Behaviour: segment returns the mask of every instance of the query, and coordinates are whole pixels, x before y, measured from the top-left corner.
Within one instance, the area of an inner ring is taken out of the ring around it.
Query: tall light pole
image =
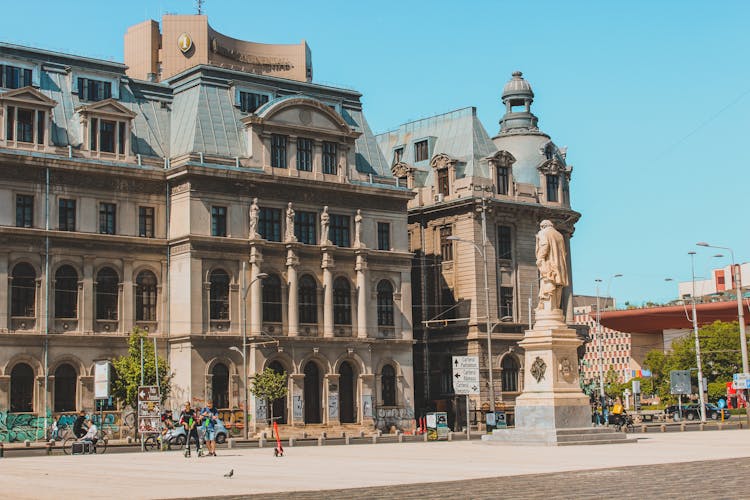
[[[604,372],[603,367],[604,362],[603,357],[603,333],[600,320],[601,318],[600,295],[600,288],[601,279],[595,279],[596,285],[596,322],[598,353],[599,376],[600,396],[600,403],[602,407],[602,411],[604,413],[605,405]],[[621,277],[624,275],[618,273],[610,276],[607,282],[606,296],[609,297],[610,286],[612,281],[612,279]]]
[[[744,317],[744,309],[742,301],[741,273],[739,266],[735,262],[734,253],[732,248],[712,245],[706,242],[699,242],[695,245],[706,247],[727,250],[731,253],[732,271],[735,287],[737,302],[741,349],[742,363],[743,373],[746,374],[750,373],[748,358],[748,354],[745,322]],[[750,427],[750,404],[748,404],[748,394],[745,389],[746,413],[747,422]]]
[[[246,326],[247,304],[246,302],[248,293],[253,284],[257,281],[265,279],[269,276],[267,273],[259,273],[253,278],[249,284],[245,285],[245,271],[246,265],[243,259],[241,276],[242,288],[242,307],[240,308],[241,316],[242,349],[241,353],[243,360],[243,375],[244,397],[244,418],[243,427],[245,431],[245,437],[248,437],[248,386],[247,382],[248,378],[247,365],[247,330]],[[236,348],[230,349],[239,351]]]
[[[705,423],[706,419],[703,383],[703,373],[698,329],[696,308],[695,289],[694,257],[697,252],[691,251],[687,253],[691,256],[692,293],[691,291],[692,305],[692,320],[695,340],[696,358],[698,374],[698,384],[700,404],[701,421]]]

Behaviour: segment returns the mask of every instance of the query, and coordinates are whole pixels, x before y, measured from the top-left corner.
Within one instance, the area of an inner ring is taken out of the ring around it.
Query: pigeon
[[[232,478],[234,473],[233,469],[231,469],[228,473],[224,474],[224,477],[227,478]]]

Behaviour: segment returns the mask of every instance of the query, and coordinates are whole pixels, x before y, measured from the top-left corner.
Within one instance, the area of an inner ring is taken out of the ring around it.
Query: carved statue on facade
[[[569,285],[568,271],[565,240],[561,233],[557,231],[551,221],[543,220],[540,224],[540,230],[536,236],[536,263],[540,273],[539,300],[537,310],[553,310],[560,309],[563,288]]]
[[[321,214],[320,224],[321,228],[320,245],[326,245],[330,244],[329,236],[329,232],[330,216],[328,213],[328,206],[324,206],[323,212]]]
[[[355,217],[355,226],[354,247],[358,248],[363,246],[361,239],[361,229],[363,217],[359,208],[357,210]]]
[[[286,211],[286,223],[285,242],[296,242],[295,230],[294,225],[295,213],[292,202],[288,202],[288,207]]]
[[[260,209],[258,205],[258,198],[253,198],[249,211],[249,239],[254,239],[258,237],[257,229],[259,217],[259,213]]]

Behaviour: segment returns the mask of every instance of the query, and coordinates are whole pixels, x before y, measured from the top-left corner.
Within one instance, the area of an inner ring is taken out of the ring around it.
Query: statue
[[[295,212],[292,207],[292,202],[288,202],[288,207],[286,211],[286,225],[285,242],[295,242],[296,240],[295,232],[294,228]]]
[[[328,213],[328,206],[324,206],[320,221],[321,229],[320,245],[330,245],[331,243],[329,239],[329,230],[330,216]]]
[[[569,284],[565,242],[563,237],[554,227],[551,221],[543,220],[540,224],[540,230],[536,236],[536,263],[540,273],[539,300],[537,310],[555,310],[561,308],[562,289]]]
[[[354,247],[357,248],[364,246],[361,241],[361,227],[363,218],[361,214],[361,210],[357,209],[356,215],[354,221],[355,219],[355,228],[354,243]]]
[[[259,236],[257,230],[260,209],[258,205],[258,198],[253,198],[249,211],[249,239],[255,239]]]

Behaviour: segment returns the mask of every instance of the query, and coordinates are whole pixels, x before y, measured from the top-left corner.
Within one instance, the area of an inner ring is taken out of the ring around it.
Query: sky
[[[677,296],[677,281],[691,280],[690,251],[695,251],[695,277],[708,277],[710,269],[729,265],[728,252],[695,247],[697,241],[733,248],[737,262],[750,261],[750,236],[745,199],[749,185],[748,118],[750,114],[750,67],[748,63],[750,2],[736,1],[503,1],[309,1],[276,0],[272,2],[205,0],[204,10],[213,29],[232,37],[264,43],[297,43],[304,38],[312,50],[314,81],[359,90],[370,127],[378,134],[405,122],[473,105],[490,136],[497,134],[503,109],[499,95],[514,70],[522,70],[536,94],[532,110],[539,118],[539,126],[559,146],[568,146],[567,162],[573,166],[571,198],[573,208],[582,214],[572,241],[574,293],[595,295],[595,279],[602,279],[601,294],[609,290],[619,304],[669,301]],[[163,13],[195,13],[194,0],[104,2],[100,0],[67,2],[36,0],[30,4],[3,0],[3,41],[118,61],[123,61],[123,36],[127,27],[147,19],[159,19]]]

